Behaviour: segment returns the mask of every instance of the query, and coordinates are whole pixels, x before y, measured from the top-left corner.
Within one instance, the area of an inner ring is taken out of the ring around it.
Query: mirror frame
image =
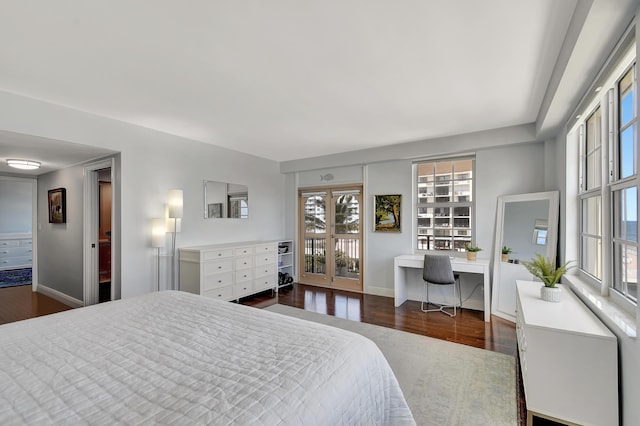
[[[508,203],[519,202],[542,201],[549,201],[549,208],[547,222],[548,227],[547,238],[546,257],[555,260],[557,247],[558,235],[559,203],[559,190],[544,192],[499,196],[496,214],[496,228],[494,245],[492,298],[491,309],[492,314],[515,323],[515,312],[509,312],[502,310],[498,307],[501,285],[501,268],[502,264],[501,257],[504,233],[504,222],[505,208]],[[523,271],[523,276],[528,276],[530,280],[532,277],[523,265],[520,265]]]

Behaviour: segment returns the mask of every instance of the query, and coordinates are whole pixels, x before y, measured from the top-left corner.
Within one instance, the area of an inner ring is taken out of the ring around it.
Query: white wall
[[[47,138],[107,148],[121,153],[119,176],[121,191],[119,200],[121,211],[121,262],[122,298],[155,290],[155,250],[150,247],[150,222],[153,217],[163,217],[169,189],[183,189],[185,206],[182,233],[178,234],[177,246],[239,241],[277,239],[284,237],[283,187],[284,179],[276,162],[201,143],[54,105],[6,93],[0,91],[0,129]],[[203,213],[203,179],[241,183],[249,186],[250,209],[249,220],[205,220]],[[82,263],[82,258],[74,257],[74,262]]]
[[[366,198],[365,202],[364,227],[365,249],[364,270],[364,289],[366,293],[376,294],[393,298],[393,258],[398,255],[412,252],[412,191],[413,186],[412,171],[412,162],[408,160],[398,160],[371,164],[366,167],[366,182],[364,190]],[[402,195],[400,233],[394,233],[374,232],[374,195],[394,195],[396,194]]]
[[[8,177],[0,179],[0,233],[32,233],[32,183],[23,181],[15,180]]]
[[[83,300],[83,253],[82,249],[83,235],[83,167],[76,166],[38,176],[38,205],[37,209],[38,233],[38,283],[81,301]],[[48,223],[48,191],[56,188],[66,188],[66,223],[62,224]]]

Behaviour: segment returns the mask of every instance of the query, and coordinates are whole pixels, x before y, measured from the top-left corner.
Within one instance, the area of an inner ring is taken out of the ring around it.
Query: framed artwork
[[[375,217],[374,224],[374,232],[384,232],[397,233],[401,232],[401,195],[375,195],[374,206]]]
[[[209,203],[207,207],[208,207],[208,218],[222,218],[222,203]]]
[[[56,188],[48,191],[48,199],[49,219],[49,223],[66,223],[66,188]]]

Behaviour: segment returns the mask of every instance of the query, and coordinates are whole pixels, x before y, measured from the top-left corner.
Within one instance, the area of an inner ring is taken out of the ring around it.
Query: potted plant
[[[541,288],[541,298],[546,301],[559,302],[561,290],[557,285],[564,274],[570,269],[569,264],[573,261],[569,261],[557,267],[551,259],[548,259],[538,253],[534,258],[529,261],[525,261],[521,262],[530,273],[541,280],[544,284]]]
[[[477,252],[481,251],[482,249],[481,248],[477,246],[473,246],[469,244],[465,245],[467,260],[472,261],[476,261],[477,257]]]
[[[505,246],[502,247],[501,252],[501,260],[504,262],[508,262],[509,259],[509,255],[512,251],[512,249],[505,245]]]

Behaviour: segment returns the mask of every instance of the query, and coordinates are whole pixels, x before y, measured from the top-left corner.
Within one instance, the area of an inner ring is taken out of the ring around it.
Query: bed
[[[383,355],[373,342],[354,333],[254,308],[175,291],[166,291],[88,307],[0,326],[0,424],[231,424],[336,425],[415,424],[395,377]]]

